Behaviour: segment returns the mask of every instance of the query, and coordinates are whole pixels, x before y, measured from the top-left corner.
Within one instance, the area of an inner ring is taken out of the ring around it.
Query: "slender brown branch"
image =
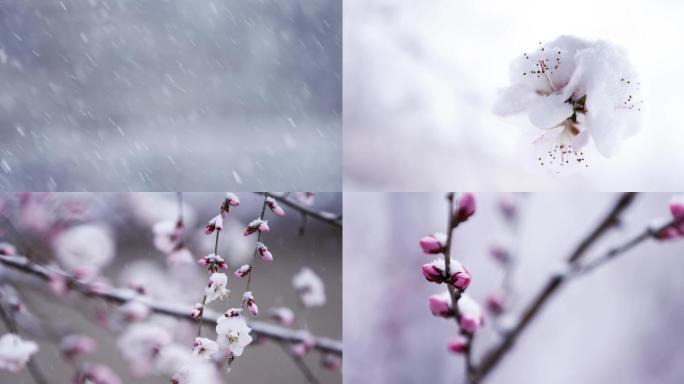
[[[260,194],[272,197],[280,203],[297,211],[304,215],[328,224],[334,227],[341,229],[342,227],[342,214],[335,214],[324,212],[320,212],[300,204],[294,201],[284,194],[278,194],[270,192],[257,192]]]
[[[512,347],[517,339],[539,313],[549,299],[563,284],[565,280],[563,275],[554,275],[541,290],[523,312],[519,321],[515,327],[509,331],[501,342],[486,353],[474,375],[474,383],[480,382],[493,370]],[[612,228],[618,224],[622,213],[633,203],[636,193],[623,193],[613,207],[595,229],[581,242],[568,259],[568,264],[572,265],[580,261],[590,247]]]
[[[254,249],[252,257],[249,264],[250,272],[247,277],[247,281],[244,293],[245,292],[249,291],[251,286],[252,276],[254,273],[254,261],[257,255],[258,251],[258,245],[255,245],[255,249]],[[259,218],[260,220],[264,220],[266,211],[268,194],[265,194]],[[257,239],[256,241],[257,243],[261,242],[261,238],[262,234],[261,230],[257,230]]]
[[[126,290],[113,287],[104,291],[99,287],[95,288],[89,284],[73,280],[69,275],[62,271],[48,268],[33,262],[23,256],[0,256],[0,264],[19,272],[36,277],[44,282],[48,282],[51,276],[55,274],[61,275],[69,281],[74,290],[82,294],[87,298],[100,299],[116,304],[123,304],[134,298],[143,302],[152,312],[194,322],[186,304],[180,304],[164,303],[144,297],[138,297],[130,290]],[[305,331],[289,329],[276,325],[258,321],[249,321],[249,325],[255,335],[276,341],[282,341],[294,343],[301,342],[308,339],[308,333]],[[314,348],[319,350],[337,355],[342,355],[342,345],[341,341],[319,336],[314,338]],[[203,319],[215,325],[220,315],[205,309]]]
[[[318,384],[320,383],[308,366],[302,359],[298,357],[293,355],[292,351],[288,348],[288,344],[281,342],[279,344],[283,349],[286,354],[291,357],[291,358],[297,367],[304,376],[309,384]]]

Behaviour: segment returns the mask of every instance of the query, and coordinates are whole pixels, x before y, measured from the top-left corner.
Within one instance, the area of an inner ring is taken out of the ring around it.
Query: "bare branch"
[[[342,228],[342,215],[325,212],[321,212],[307,207],[291,199],[284,194],[280,194],[269,192],[258,192],[258,194],[274,197],[273,198],[284,205],[289,207],[297,211],[303,215],[323,222],[340,229]]]
[[[36,277],[47,282],[54,273],[59,274],[68,279],[74,289],[89,298],[99,298],[117,304],[123,304],[135,297],[132,291],[113,287],[108,290],[103,291],[88,284],[72,280],[69,275],[62,271],[47,268],[41,265],[34,263],[24,256],[4,256],[0,257],[0,264],[13,269]],[[294,330],[259,321],[250,321],[249,325],[256,336],[264,337],[275,341],[297,343],[308,339],[308,332],[301,330]],[[153,312],[195,322],[190,316],[189,306],[167,303],[163,303],[143,297],[137,298],[149,307]],[[322,337],[314,337],[314,348],[324,352],[342,356],[342,343],[338,340]],[[207,310],[203,317],[204,321],[216,324],[218,317],[223,316]]]

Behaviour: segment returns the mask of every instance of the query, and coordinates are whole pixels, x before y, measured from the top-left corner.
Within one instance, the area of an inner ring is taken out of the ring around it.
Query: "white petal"
[[[529,118],[532,124],[541,129],[550,129],[556,127],[568,118],[573,115],[573,109],[571,105],[565,102],[563,95],[549,95],[551,96],[541,97],[529,108]]]

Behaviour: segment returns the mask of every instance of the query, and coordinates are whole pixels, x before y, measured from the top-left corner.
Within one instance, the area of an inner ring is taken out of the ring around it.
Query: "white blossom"
[[[109,230],[103,226],[95,224],[84,224],[72,227],[58,234],[54,239],[52,244],[56,257],[65,268],[72,271],[88,269],[96,272],[109,263],[113,259],[115,252],[115,243]]]
[[[172,337],[170,333],[162,327],[148,323],[134,323],[126,329],[119,338],[118,343],[119,348],[123,356],[131,365],[132,370],[138,374],[142,375],[146,374],[152,370],[160,353],[165,346],[171,343]]]
[[[29,360],[33,354],[38,351],[38,346],[35,342],[23,340],[20,336],[12,333],[8,333],[0,337],[0,368],[14,372],[21,370]]]
[[[536,162],[544,166],[559,167],[586,166],[586,157],[583,148],[591,141],[602,155],[609,157],[616,151],[623,140],[638,131],[640,123],[639,114],[642,102],[639,96],[639,82],[626,54],[623,50],[604,41],[588,41],[569,36],[562,36],[540,47],[537,52],[523,55],[512,62],[510,76],[511,85],[502,91],[493,111],[500,115],[510,115],[526,111],[532,125],[545,131],[534,141]]]
[[[222,299],[230,295],[230,291],[226,288],[227,284],[227,275],[223,273],[212,273],[209,279],[209,285],[205,288],[206,300],[207,303],[211,302],[217,299]]]
[[[294,276],[292,281],[295,289],[299,294],[301,302],[307,307],[320,306],[324,305],[326,301],[325,289],[323,281],[308,267],[304,267]]]
[[[207,338],[197,337],[194,342],[193,347],[193,355],[196,356],[207,359],[210,359],[213,354],[219,350],[218,346],[216,342]]]
[[[222,316],[218,318],[216,329],[218,336],[217,340],[220,347],[227,349],[235,356],[241,356],[245,347],[252,342],[252,338],[249,334],[251,330],[246,323],[243,318],[239,315],[239,311],[233,311],[231,316]]]

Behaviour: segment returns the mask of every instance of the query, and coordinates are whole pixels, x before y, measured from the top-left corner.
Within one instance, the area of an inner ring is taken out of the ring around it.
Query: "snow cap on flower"
[[[325,304],[326,300],[325,289],[323,281],[308,267],[303,267],[293,278],[292,282],[295,290],[298,294],[303,305],[307,307],[321,306]]]
[[[62,338],[59,346],[62,354],[67,360],[73,360],[83,355],[92,353],[96,348],[96,342],[90,336],[76,334],[72,334]]]
[[[235,271],[234,275],[239,278],[242,278],[248,275],[251,271],[251,266],[247,264],[245,264]]]
[[[196,303],[193,308],[190,315],[192,319],[199,319],[203,314],[204,306],[200,303]]]
[[[244,236],[248,236],[258,231],[263,233],[267,233],[270,229],[268,225],[268,221],[264,220],[260,218],[257,218],[248,224],[244,231]]]
[[[193,344],[193,355],[199,357],[206,359],[211,359],[211,356],[219,350],[217,343],[212,340],[208,339],[209,338],[196,337]]]
[[[241,356],[245,347],[252,342],[252,338],[250,335],[251,330],[238,312],[237,316],[226,317],[226,316],[219,317],[216,327],[217,339],[219,347],[230,351],[235,356]]]
[[[223,216],[220,214],[212,218],[205,227],[205,230],[204,232],[207,236],[215,231],[221,231],[223,228]]]
[[[467,269],[458,261],[452,260],[450,266],[451,275],[449,279],[446,275],[445,262],[443,258],[438,258],[429,263],[425,264],[421,268],[424,276],[428,281],[440,284],[446,282],[447,282],[460,290],[465,290],[470,285],[471,277]]]
[[[450,317],[454,315],[454,312],[452,308],[452,300],[450,295],[448,291],[444,291],[444,292],[440,294],[436,294],[429,297],[429,307],[431,312],[434,316],[445,317]]]
[[[32,355],[38,351],[38,345],[32,341],[24,340],[18,335],[12,333],[8,333],[0,337],[0,368],[14,372],[20,371],[30,359]]]
[[[464,336],[458,335],[460,336],[457,336],[449,342],[447,346],[449,350],[450,351],[454,353],[462,353],[466,351],[468,346],[468,341]]]
[[[230,295],[230,291],[227,288],[227,276],[223,273],[212,273],[209,279],[209,285],[205,288],[206,302],[209,303],[217,299],[223,300],[224,297],[228,297]]]
[[[562,36],[551,42],[541,45],[535,53],[525,54],[514,61],[511,66],[510,76],[511,86],[501,92],[494,109],[495,113],[503,116],[526,112],[532,125],[545,131],[535,142],[539,164],[545,166],[561,166],[568,167],[584,164],[585,158],[581,148],[587,144],[591,138],[599,152],[605,156],[612,155],[624,139],[638,131],[640,124],[639,113],[643,102],[639,97],[639,82],[624,50],[603,41],[589,41],[569,36]]]
[[[126,303],[119,307],[118,311],[121,315],[124,321],[129,322],[140,321],[146,319],[149,315],[151,311],[149,307],[145,304],[139,300],[133,299],[126,302]]]
[[[288,326],[293,324],[295,319],[295,315],[293,311],[289,308],[285,307],[274,307],[269,310],[269,317],[281,324]]]
[[[420,245],[424,253],[429,254],[436,254],[443,253],[447,238],[446,234],[442,233],[435,233],[428,236],[423,237],[420,241]]]
[[[258,242],[257,241],[256,246],[256,247],[262,259],[263,260],[267,262],[272,262],[273,260],[273,256],[266,245],[264,243]]]
[[[216,272],[221,269],[225,270],[227,269],[227,265],[222,257],[216,254],[212,253],[198,260],[199,265],[207,265],[210,272]]]
[[[244,292],[242,300],[243,300],[243,304],[247,307],[250,313],[254,316],[258,316],[258,308],[253,295],[251,291],[248,291]]]
[[[233,206],[231,207],[236,207],[240,205],[240,201],[237,195],[231,192],[227,192],[225,196],[225,201],[227,201],[228,205]]]
[[[469,192],[458,194],[454,197],[454,221],[455,225],[467,221],[475,212],[476,208],[476,204],[474,194]]]
[[[0,256],[11,256],[16,255],[16,249],[13,245],[6,242],[0,242]]]
[[[462,330],[471,334],[478,330],[482,326],[484,325],[484,318],[481,307],[476,301],[466,294],[462,294],[457,304],[460,314],[459,324]]]
[[[267,196],[265,200],[267,205],[272,212],[276,215],[281,217],[285,215],[285,211],[283,209],[278,203],[272,196]]]

